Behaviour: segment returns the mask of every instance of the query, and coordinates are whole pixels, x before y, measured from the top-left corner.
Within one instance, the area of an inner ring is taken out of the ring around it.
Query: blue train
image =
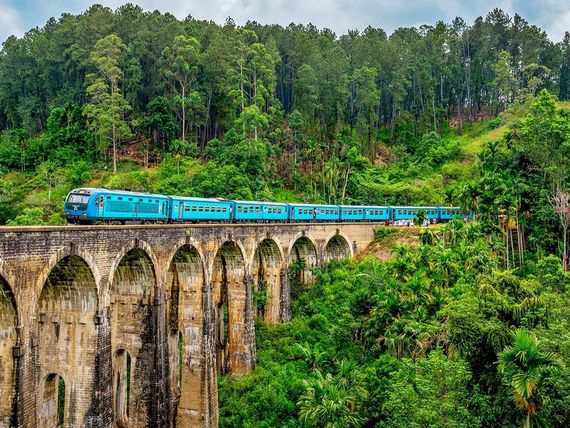
[[[66,198],[64,209],[68,223],[75,224],[175,223],[190,222],[194,223],[205,222],[357,222],[361,221],[378,222],[395,222],[412,220],[416,218],[419,210],[423,209],[427,219],[433,222],[448,221],[455,217],[471,218],[472,214],[461,213],[458,207],[362,206],[261,202],[172,196],[126,191],[112,190],[101,188],[79,188],[71,191]]]

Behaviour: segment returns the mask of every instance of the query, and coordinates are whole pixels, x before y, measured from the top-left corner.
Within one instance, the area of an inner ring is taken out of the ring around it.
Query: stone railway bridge
[[[375,224],[241,224],[94,226],[0,228],[0,427],[207,427],[218,426],[217,376],[221,373],[245,374],[256,366],[254,319],[259,316],[274,324],[290,319],[289,264],[303,260],[306,267],[298,274],[306,281],[311,282],[310,268],[331,260],[352,256],[372,242]]]

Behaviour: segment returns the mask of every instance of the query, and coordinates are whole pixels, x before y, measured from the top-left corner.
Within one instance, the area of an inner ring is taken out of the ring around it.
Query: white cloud
[[[497,6],[512,16],[516,12],[532,23],[546,30],[553,40],[557,41],[561,39],[565,30],[570,29],[570,0],[368,0],[104,0],[23,0],[23,2],[37,7],[20,11],[27,27],[41,26],[52,16],[58,17],[64,12],[79,13],[85,10],[93,3],[99,3],[109,7],[115,8],[129,1],[151,11],[157,9],[162,12],[169,12],[182,19],[190,14],[197,19],[212,20],[222,25],[228,16],[232,17],[238,25],[244,25],[249,19],[264,24],[279,24],[285,26],[292,22],[304,24],[312,23],[320,28],[326,27],[331,29],[340,35],[351,29],[362,30],[368,26],[382,28],[389,33],[400,26],[418,26],[424,24],[432,25],[440,20],[449,23],[457,16],[461,16],[470,25],[477,16],[484,16]],[[18,16],[14,8],[1,7],[9,0],[0,0],[0,35],[12,31],[21,32]],[[2,21],[2,17],[11,13],[11,18],[5,18],[6,24]],[[20,7],[19,0],[12,0],[16,7]]]
[[[12,35],[21,36],[23,32],[20,13],[15,9],[7,4],[6,0],[0,0],[0,41],[3,43],[8,37]]]

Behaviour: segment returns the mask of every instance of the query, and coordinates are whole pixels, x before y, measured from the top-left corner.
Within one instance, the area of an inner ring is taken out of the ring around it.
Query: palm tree
[[[300,420],[303,425],[310,427],[343,428],[358,427],[362,426],[363,420],[355,410],[356,398],[351,391],[346,390],[338,385],[338,381],[330,374],[323,376],[320,371],[316,371],[316,378],[304,381],[305,391],[300,397],[297,403],[300,409],[299,414]]]
[[[517,408],[526,412],[524,427],[530,428],[539,409],[539,386],[545,374],[553,372],[563,365],[556,354],[547,351],[543,351],[541,342],[534,336],[524,330],[520,329],[515,332],[513,346],[506,347],[499,355],[499,372],[504,375],[507,382],[512,389],[514,402]]]

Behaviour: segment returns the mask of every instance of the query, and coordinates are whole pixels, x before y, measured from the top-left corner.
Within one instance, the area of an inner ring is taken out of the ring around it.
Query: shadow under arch
[[[57,373],[60,378],[65,376],[66,399],[61,405],[66,407],[61,410],[65,418],[63,422],[65,426],[84,426],[90,418],[88,407],[79,404],[91,401],[97,381],[95,372],[97,355],[98,333],[96,318],[98,307],[97,288],[95,278],[87,262],[79,256],[72,255],[63,257],[53,268],[46,279],[37,303],[36,320],[38,336],[38,361],[41,376]],[[41,406],[38,409],[38,420],[45,416]],[[52,385],[51,390],[57,387]]]
[[[138,251],[144,255],[144,256],[149,262],[155,276],[155,282],[157,283],[158,279],[157,274],[158,261],[150,245],[143,240],[135,239],[130,242],[119,250],[111,264],[109,272],[109,284],[112,286],[114,282],[116,273],[120,264],[124,261],[126,255],[134,251]]]
[[[70,426],[68,421],[67,410],[70,406],[67,404],[70,396],[65,380],[60,374],[53,372],[45,375],[42,379],[41,387],[39,388],[40,394],[38,401],[39,412],[37,420],[39,427],[52,428],[57,428],[65,426]]]
[[[316,245],[308,236],[301,236],[294,241],[289,254],[291,264],[295,263],[290,273],[293,274],[295,280],[305,284],[311,284],[314,280],[311,270],[318,265],[318,258]]]
[[[351,257],[352,253],[350,245],[346,237],[340,234],[334,234],[327,242],[323,253],[323,257],[325,264],[333,260],[340,260]]]
[[[18,324],[17,309],[14,295],[11,288],[6,280],[0,274],[0,396],[3,398],[0,401],[0,426],[16,426],[15,404],[16,380],[16,371],[17,369],[13,351],[18,342],[17,330],[16,328]]]
[[[269,322],[276,323],[281,321],[281,296],[284,273],[284,258],[281,250],[277,242],[272,238],[268,237],[260,241],[256,247],[252,263],[252,274],[254,286],[253,295],[254,312],[256,316],[264,319]]]
[[[81,246],[71,245],[58,251],[49,258],[46,265],[39,274],[36,285],[37,296],[40,296],[47,281],[48,277],[56,266],[63,260],[72,257],[80,258],[88,268],[95,281],[97,290],[101,277],[97,264],[92,256],[81,248]]]
[[[190,244],[185,244],[177,249],[172,258],[166,276],[166,290],[167,302],[166,306],[167,336],[169,356],[169,386],[173,398],[171,407],[172,418],[176,420],[176,426],[200,426],[200,417],[204,410],[204,400],[202,386],[205,382],[204,373],[201,369],[204,365],[204,294],[205,276],[204,261],[196,247]]]
[[[148,253],[138,245],[126,252],[118,262],[115,270],[111,272],[110,300],[111,324],[114,328],[111,333],[111,345],[113,357],[117,357],[117,350],[128,350],[132,363],[132,367],[129,373],[125,373],[126,365],[119,365],[115,359],[112,363],[114,368],[123,367],[122,373],[114,369],[113,376],[114,426],[123,426],[125,414],[128,414],[128,426],[147,426],[153,417],[158,417],[158,405],[155,398],[157,385],[155,357],[157,350],[157,313],[159,305],[155,303],[157,280],[154,265]],[[126,379],[128,374],[129,379],[129,401],[125,408],[117,408],[116,403],[122,392],[118,378]]]
[[[254,340],[251,286],[246,279],[246,272],[244,254],[239,244],[234,241],[226,241],[219,247],[213,260],[212,275],[213,297],[217,370],[219,374],[248,372],[255,364],[254,359]]]

